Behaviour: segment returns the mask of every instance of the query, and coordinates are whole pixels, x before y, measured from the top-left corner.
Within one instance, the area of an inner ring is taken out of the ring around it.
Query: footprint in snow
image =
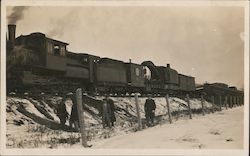
[[[227,142],[233,141],[233,139],[231,138],[226,139]]]
[[[216,129],[213,129],[209,131],[210,134],[217,135],[221,135],[221,132],[220,131]]]
[[[198,147],[200,149],[204,149],[206,146],[203,144],[199,144]]]
[[[198,141],[195,137],[194,139],[192,135],[185,135],[181,137],[175,140],[178,140],[176,141],[187,142],[197,142]]]

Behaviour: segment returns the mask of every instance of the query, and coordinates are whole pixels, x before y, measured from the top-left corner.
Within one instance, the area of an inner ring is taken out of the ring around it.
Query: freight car
[[[145,89],[146,70],[143,66],[138,64],[133,63],[132,64],[130,59],[129,63],[125,63],[127,76],[127,91],[130,95],[131,93],[138,92],[143,93]]]
[[[73,90],[78,87],[81,87],[90,92],[111,93],[116,93],[121,94],[137,92],[144,94],[148,93],[163,94],[174,92],[193,91],[195,84],[194,78],[179,74],[176,70],[172,69],[168,63],[167,67],[161,66],[156,66],[150,61],[145,61],[141,64],[137,64],[130,62],[125,62],[108,58],[101,58],[98,56],[88,54],[71,52],[67,50],[68,43],[67,43],[49,38],[43,33],[32,33],[29,35],[22,35],[16,38],[15,37],[15,25],[9,25],[9,39],[7,43],[7,90],[18,89],[18,90],[22,89],[26,90],[32,88],[39,89],[43,91],[49,90],[64,91]]]
[[[233,86],[230,87],[226,84],[216,82],[218,83],[205,83],[205,84],[198,87],[197,86],[196,93],[197,95],[201,95],[201,94],[205,95],[206,100],[210,101],[212,100],[207,97],[211,97],[213,96],[215,101],[214,102],[219,105],[219,103],[221,100],[224,104],[226,101],[229,105],[238,104],[243,104],[244,102],[244,92],[237,89],[237,88]]]
[[[194,77],[188,76],[182,74],[178,74],[179,80],[179,89],[184,92],[188,92],[195,91],[195,82]]]
[[[126,73],[126,68],[124,62],[107,58],[102,58],[102,59],[98,61],[95,65],[96,65],[96,71],[95,69],[96,75],[96,83],[98,91],[102,92],[106,92],[117,93],[115,92],[121,93],[125,93],[126,91],[127,80]]]

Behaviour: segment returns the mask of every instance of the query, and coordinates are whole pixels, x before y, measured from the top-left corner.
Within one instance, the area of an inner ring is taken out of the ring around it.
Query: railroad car
[[[159,71],[152,61],[145,61],[140,64],[144,66],[144,68],[148,68],[150,71],[150,75],[151,73],[150,79],[146,79],[145,82],[145,93],[162,93],[166,92],[164,90],[164,83],[161,79],[161,76]]]
[[[109,58],[99,58],[101,57],[79,52],[79,53],[67,51],[68,43],[53,39],[48,37],[44,34],[39,32],[20,36],[15,39],[15,25],[9,25],[9,39],[7,43],[7,89],[15,88],[18,86],[23,89],[31,88],[53,90],[53,89],[61,91],[72,90],[78,87],[81,87],[90,92],[115,93],[123,94],[127,93],[139,92],[143,94],[150,93],[163,94],[174,91],[192,91],[195,85],[194,78],[191,78],[184,75],[180,76],[177,71],[171,68],[169,64],[165,67],[161,66],[156,66],[150,61],[145,61],[141,64],[137,64],[130,62],[132,61],[126,62]]]
[[[127,76],[127,89],[128,93],[139,92],[141,93],[144,92],[145,88],[145,78],[146,70],[144,70],[143,66],[138,64],[132,63],[131,64],[131,60],[129,63],[125,63]]]
[[[99,91],[104,92],[111,92],[116,93],[114,92],[124,93],[126,92],[127,78],[126,72],[127,74],[126,68],[124,62],[108,58],[102,58],[95,64],[96,80],[96,84]]]
[[[178,78],[179,80],[178,76],[178,72],[175,70],[171,68],[169,64],[167,64],[167,67],[160,66],[158,67],[157,68],[160,74],[161,81],[165,82],[164,83],[164,89],[169,90],[177,90],[179,89],[178,85],[179,83]]]
[[[190,76],[182,75],[184,74],[178,74],[179,80],[179,90],[184,92],[188,92],[195,91],[195,78]]]

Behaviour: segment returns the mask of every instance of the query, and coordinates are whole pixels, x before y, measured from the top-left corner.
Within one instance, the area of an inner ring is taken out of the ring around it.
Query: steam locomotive
[[[34,89],[44,91],[64,91],[72,90],[78,87],[82,87],[88,92],[111,93],[125,94],[128,93],[138,92],[142,94],[153,93],[157,94],[176,93],[185,93],[195,91],[195,78],[190,76],[184,75],[171,68],[169,64],[166,66],[156,66],[150,61],[145,61],[140,64],[132,63],[130,59],[129,63],[109,58],[103,58],[89,54],[83,53],[77,53],[68,51],[67,46],[70,44],[49,38],[44,34],[38,32],[27,35],[22,35],[16,38],[15,33],[16,25],[8,25],[7,56],[7,91],[17,90],[15,91]]]

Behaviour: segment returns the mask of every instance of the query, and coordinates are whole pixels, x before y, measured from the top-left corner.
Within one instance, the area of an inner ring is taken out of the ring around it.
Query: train
[[[130,60],[126,62],[105,57],[103,58],[89,54],[69,51],[68,48],[69,43],[53,39],[40,32],[36,32],[26,35],[15,36],[16,25],[8,25],[8,40],[6,36],[7,44],[7,61],[6,65],[7,75],[7,92],[16,91],[25,91],[29,90],[41,92],[63,92],[72,91],[79,87],[83,88],[86,92],[93,93],[129,94],[137,92],[143,94],[158,94],[162,95],[169,94],[184,94],[197,92],[196,91],[195,77],[190,76],[179,73],[168,64],[165,66],[157,66],[150,60],[144,61],[140,64],[134,63]]]

